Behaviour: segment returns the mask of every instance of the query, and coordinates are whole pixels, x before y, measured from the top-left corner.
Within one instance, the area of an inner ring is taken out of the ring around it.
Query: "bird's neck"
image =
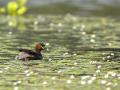
[[[40,51],[42,50],[36,49],[34,50],[38,53],[42,52]]]

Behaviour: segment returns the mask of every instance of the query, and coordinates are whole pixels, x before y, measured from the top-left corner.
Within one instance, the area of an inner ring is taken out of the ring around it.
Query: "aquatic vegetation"
[[[6,19],[7,17],[6,21],[7,20],[6,24],[11,27],[15,27],[13,28],[17,27],[17,29],[21,30],[21,31],[26,29],[26,27],[24,23],[24,17],[22,17],[27,11],[27,5],[26,7],[27,0],[16,0],[12,1],[12,0],[8,2],[6,6],[2,7],[0,7],[0,14],[3,15],[7,15]]]
[[[102,21],[103,17],[82,17],[68,14],[64,16],[62,15],[41,15],[24,18],[23,22],[26,26],[25,30],[22,31],[15,27],[14,28],[6,25],[7,20],[6,16],[0,16],[1,21],[0,22],[1,31],[0,34],[0,41],[1,39],[0,46],[1,46],[0,51],[0,89],[5,90],[3,89],[10,90],[27,90],[25,89],[34,90],[40,90],[38,89],[47,90],[81,90],[79,89],[88,90],[119,90],[120,86],[120,52],[118,51],[85,51],[80,49],[87,48],[101,48],[106,47],[113,48],[117,48],[120,46],[119,37],[119,32],[120,24],[118,19],[114,18],[105,18],[105,21]],[[46,42],[46,48],[43,52],[44,59],[42,60],[25,62],[17,60],[13,60],[17,53],[16,47],[21,47],[31,49],[36,41],[41,41]]]
[[[27,10],[26,4],[27,0],[20,0],[12,1],[13,0],[9,1],[7,5],[5,7],[1,7],[0,9],[0,13],[2,14],[6,14],[5,13],[12,16],[16,16],[23,15]]]

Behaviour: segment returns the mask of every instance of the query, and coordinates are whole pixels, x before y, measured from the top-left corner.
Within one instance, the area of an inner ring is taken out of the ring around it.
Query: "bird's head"
[[[44,50],[45,45],[46,44],[37,42],[35,45],[35,48],[36,52],[42,52],[40,51]]]

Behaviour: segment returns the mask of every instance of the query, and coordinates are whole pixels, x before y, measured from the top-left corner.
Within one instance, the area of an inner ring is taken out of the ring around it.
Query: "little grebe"
[[[22,60],[39,60],[43,59],[43,57],[41,53],[41,52],[44,48],[45,44],[41,43],[36,43],[35,47],[35,51],[30,50],[26,49],[19,48],[18,50],[21,52],[14,58],[16,59],[19,60],[17,59]]]

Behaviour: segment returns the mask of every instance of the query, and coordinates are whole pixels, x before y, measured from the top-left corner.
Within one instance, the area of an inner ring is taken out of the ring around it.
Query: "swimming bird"
[[[35,45],[35,50],[31,50],[20,48],[18,48],[19,53],[20,52],[15,58],[17,60],[26,60],[24,61],[29,60],[42,60],[43,58],[42,54],[41,53],[42,50],[44,50],[45,44],[43,43],[38,43],[38,41]]]

